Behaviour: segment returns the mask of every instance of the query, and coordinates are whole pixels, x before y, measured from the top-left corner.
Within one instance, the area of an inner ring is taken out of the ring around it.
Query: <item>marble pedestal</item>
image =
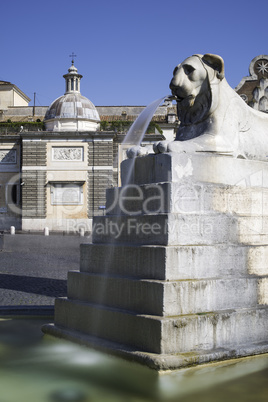
[[[122,162],[122,187],[107,190],[106,215],[93,218],[93,244],[81,244],[80,271],[70,271],[68,278],[68,297],[57,299],[55,305],[55,323],[42,328],[44,332],[105,350],[142,363],[157,370],[177,369],[184,366],[223,359],[268,352],[268,163],[236,159],[226,156],[207,154],[159,154]]]

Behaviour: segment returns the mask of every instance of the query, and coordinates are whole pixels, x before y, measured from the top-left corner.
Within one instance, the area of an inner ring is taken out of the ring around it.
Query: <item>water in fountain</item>
[[[164,96],[154,101],[150,104],[143,110],[135,121],[131,126],[122,144],[137,145],[135,146],[140,145],[153,116],[157,109],[161,104],[167,97],[168,96]]]
[[[160,98],[154,101],[145,108],[140,114],[135,121],[131,126],[122,144],[123,145],[127,144],[130,148],[134,147],[133,157],[138,150],[139,149],[134,149],[140,147],[142,141],[145,135],[147,129],[157,109],[161,104],[164,100],[168,98],[167,94],[166,96]],[[127,174],[124,180],[124,185],[128,185],[134,168],[135,160],[134,156],[131,160]]]
[[[103,353],[59,339],[48,337],[42,338],[40,327],[41,323],[47,323],[50,319],[40,318],[29,318],[11,319],[7,317],[1,317],[0,324],[0,340],[1,362],[0,367],[1,389],[1,401],[12,402],[16,401],[25,402],[33,401],[40,402],[81,401],[100,402],[114,402],[137,401],[141,402],[166,401],[214,401],[221,402],[230,400],[238,402],[267,400],[268,386],[267,382],[268,358],[266,354],[184,368],[159,375],[157,372],[134,362],[126,361],[121,358]]]

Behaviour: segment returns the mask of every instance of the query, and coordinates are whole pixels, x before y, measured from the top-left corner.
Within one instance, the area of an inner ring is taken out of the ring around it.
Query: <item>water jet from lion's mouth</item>
[[[147,129],[157,109],[165,99],[172,100],[169,98],[173,98],[173,95],[166,95],[154,101],[145,108],[140,114],[135,121],[131,126],[122,144],[127,144],[131,146],[139,146],[143,139]]]
[[[145,108],[140,114],[135,121],[131,126],[122,144],[123,145],[127,144],[130,147],[128,148],[135,147],[139,148],[144,137],[148,127],[156,111],[163,101],[167,100],[169,101],[173,99],[173,95],[166,95],[154,101]],[[135,156],[130,160],[132,161],[129,167],[128,173],[125,179],[124,185],[128,185],[130,182],[130,178],[131,178],[134,166]]]

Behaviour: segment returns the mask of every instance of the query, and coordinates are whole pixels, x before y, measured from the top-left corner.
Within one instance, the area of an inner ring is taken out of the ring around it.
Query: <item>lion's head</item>
[[[220,56],[209,54],[203,55],[194,55],[186,59],[174,69],[173,76],[170,84],[170,88],[175,98],[176,96],[178,116],[182,126],[193,124],[200,122],[206,118],[210,114],[212,107],[214,93],[211,86],[216,82],[218,82],[224,78],[224,64],[223,60]],[[214,104],[216,100],[214,99]]]

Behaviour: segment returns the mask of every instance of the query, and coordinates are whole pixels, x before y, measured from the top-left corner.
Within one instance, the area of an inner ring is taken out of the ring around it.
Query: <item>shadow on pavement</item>
[[[65,280],[48,278],[25,276],[5,274],[0,274],[0,289],[6,289],[13,290],[42,295],[53,297],[63,297],[67,295],[67,281]]]

